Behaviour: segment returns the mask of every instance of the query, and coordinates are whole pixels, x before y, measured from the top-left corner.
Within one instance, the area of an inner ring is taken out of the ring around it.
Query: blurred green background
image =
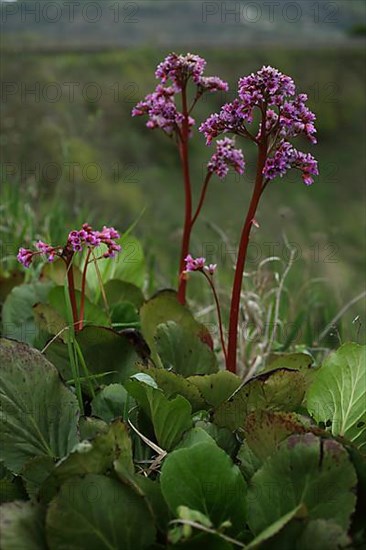
[[[2,113],[1,148],[2,207],[1,238],[3,270],[12,269],[17,246],[29,243],[36,235],[60,240],[81,220],[114,225],[122,232],[144,212],[134,231],[141,238],[150,267],[152,289],[175,284],[183,213],[183,192],[179,162],[174,144],[162,134],[145,128],[145,120],[130,118],[131,108],[155,86],[155,65],[172,50],[197,53],[207,59],[206,75],[218,75],[230,83],[230,93],[205,97],[194,112],[198,123],[235,96],[238,78],[258,69],[266,63],[294,77],[298,90],[309,94],[309,106],[317,114],[318,146],[297,142],[299,149],[308,150],[319,160],[320,176],[310,188],[305,187],[296,172],[271,183],[267,189],[257,217],[260,228],[254,231],[247,270],[255,270],[261,260],[274,254],[286,261],[288,255],[283,236],[299,251],[288,281],[290,292],[294,293],[314,279],[323,279],[315,301],[322,303],[324,323],[329,322],[338,310],[364,290],[365,253],[365,3],[360,0],[325,2],[194,2],[190,1],[124,2],[77,2],[70,13],[64,2],[0,2],[3,32],[1,42]],[[204,255],[221,266],[221,283],[226,285],[232,274],[233,254],[249,199],[256,152],[248,142],[242,142],[248,168],[244,178],[231,174],[225,181],[212,180],[204,210],[193,236],[192,253]],[[199,193],[205,165],[211,152],[197,130],[191,144],[191,161],[195,195]],[[343,320],[344,337],[354,339],[360,323],[365,324],[364,300],[359,301],[349,309]],[[195,280],[192,285],[192,297],[197,297],[200,286]],[[359,314],[357,327],[351,322]]]

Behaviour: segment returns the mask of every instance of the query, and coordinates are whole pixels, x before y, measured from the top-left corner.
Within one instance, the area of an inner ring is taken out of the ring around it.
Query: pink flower
[[[319,175],[317,162],[310,153],[305,154],[305,153],[299,151],[286,141],[282,141],[273,155],[273,156],[267,158],[263,173],[268,180],[273,180],[278,176],[283,177],[290,168],[295,168],[301,171],[303,180],[306,185],[311,185],[313,182],[313,176]]]
[[[194,258],[189,254],[185,259],[186,264],[186,268],[183,273],[185,274],[190,272],[201,271],[207,271],[210,275],[214,275],[217,265],[213,264],[206,265],[206,259],[203,257]]]
[[[217,148],[215,153],[208,164],[208,169],[210,172],[214,172],[222,179],[226,176],[229,170],[229,166],[232,166],[237,173],[242,174],[244,173],[245,163],[242,151],[235,148],[235,141],[227,137],[216,142]]]
[[[159,64],[155,73],[156,77],[160,79],[163,84],[169,79],[171,80],[176,91],[180,91],[183,86],[191,76],[193,80],[197,85],[206,66],[206,61],[198,55],[188,53],[185,55],[179,55],[175,53],[171,53],[166,57],[164,61]]]
[[[31,264],[33,257],[33,252],[30,250],[24,248],[20,248],[17,256],[17,260],[26,268],[29,268]]]
[[[209,264],[209,265],[204,267],[204,268],[210,275],[214,275],[215,272],[217,267],[217,264]]]
[[[211,92],[223,91],[227,92],[229,88],[228,84],[224,81],[218,77],[213,76],[211,77],[201,77],[198,81],[198,86],[200,93],[207,92]]]

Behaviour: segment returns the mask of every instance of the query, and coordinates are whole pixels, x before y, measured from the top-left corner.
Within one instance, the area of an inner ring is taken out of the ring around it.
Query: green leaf
[[[157,526],[160,531],[165,534],[167,530],[169,522],[172,518],[166,502],[162,494],[160,484],[157,480],[153,480],[143,475],[136,474],[134,480],[141,490],[151,511]]]
[[[189,447],[173,451],[166,459],[163,465],[161,473],[161,486],[163,494],[172,512],[176,515],[178,507],[182,505],[205,514],[217,528],[228,519],[232,524],[231,532],[238,533],[244,528],[246,512],[245,506],[246,484],[239,470],[224,451],[212,442],[201,442]]]
[[[300,537],[297,538],[296,543],[296,550],[338,550],[342,548],[349,548],[351,541],[346,532],[336,523],[330,520],[319,519],[308,522]]]
[[[253,533],[259,534],[277,521],[300,505],[305,505],[309,519],[332,519],[347,531],[350,521],[350,517],[355,508],[356,498],[354,494],[354,488],[357,482],[355,471],[344,448],[333,440],[322,440],[310,434],[299,436],[290,436],[253,476],[250,483],[248,494],[248,523]]]
[[[189,430],[184,434],[183,438],[177,446],[176,449],[187,448],[198,443],[207,442],[214,442],[214,440],[207,431],[200,427],[194,427]]]
[[[165,450],[170,450],[178,443],[184,432],[192,426],[192,420],[191,416],[192,410],[189,402],[183,397],[179,395],[174,398],[169,400],[157,386],[153,379],[144,374],[137,374],[124,384],[126,389],[136,400],[151,420],[158,443]]]
[[[71,478],[63,485],[59,494],[51,503],[48,512],[46,521],[47,539],[50,550],[59,550],[63,548],[70,550],[104,550],[137,550],[147,548],[155,541],[156,532],[151,514],[143,498],[137,494],[129,487],[115,480],[99,475],[90,474],[82,478]]]
[[[209,374],[218,370],[217,360],[215,354],[200,338],[190,327],[184,327],[172,321],[158,325],[155,335],[156,348],[162,363],[165,369],[171,370],[186,377],[196,374]]]
[[[0,343],[0,361],[1,365],[0,392],[0,403],[2,414],[0,425],[0,457],[12,472],[19,472],[28,459],[37,456],[64,457],[77,442],[77,425],[79,412],[76,397],[62,383],[55,368],[37,351],[24,344],[2,339]]]
[[[48,503],[56,496],[60,489],[61,485],[69,479],[88,474],[106,474],[114,469],[118,477],[124,482],[130,485],[140,491],[134,480],[135,475],[132,454],[132,445],[126,425],[119,420],[106,427],[105,431],[97,433],[91,440],[84,440],[77,444],[69,454],[65,458],[58,462],[49,474],[42,481],[39,488],[39,499],[43,502]]]
[[[245,440],[251,449],[260,460],[263,461],[277,450],[280,443],[292,434],[302,434],[306,432],[306,428],[296,414],[270,411],[256,411],[247,416],[244,427]]]
[[[76,339],[82,352],[87,367],[90,373],[95,375],[106,374],[101,378],[95,379],[94,385],[124,382],[130,375],[136,371],[135,364],[139,357],[136,352],[134,347],[126,336],[106,327],[92,327],[90,326],[85,328],[76,335]],[[64,380],[71,380],[73,376],[70,364],[68,348],[59,338],[48,346],[45,352],[46,357],[56,366]],[[85,376],[80,367],[80,376]],[[84,386],[87,391],[88,387],[86,383]]]
[[[88,417],[82,416],[79,421],[79,426],[80,440],[88,439],[92,439],[100,433],[106,433],[108,430],[108,424],[104,421],[99,418],[93,417]]]
[[[240,386],[241,380],[238,376],[228,371],[221,371],[216,373],[204,376],[192,376],[188,378],[188,381],[195,385],[199,390],[208,405],[215,407],[217,407],[231,396],[238,388]]]
[[[244,426],[246,416],[257,409],[263,409],[275,411],[280,410],[287,412],[296,411],[300,406],[303,400],[305,394],[306,382],[304,375],[299,371],[281,368],[270,372],[261,374],[252,379],[239,389],[233,397],[221,404],[217,409],[214,415],[214,422],[218,425],[234,430]]]
[[[141,289],[134,284],[115,279],[114,280],[110,280],[105,284],[104,289],[105,295],[109,306],[121,302],[129,302],[134,305],[138,311],[142,305],[144,301],[144,296]],[[103,301],[101,296],[100,300],[100,304],[103,305]]]
[[[66,341],[67,335],[65,329],[68,325],[66,319],[59,314],[54,307],[48,304],[44,304],[38,303],[33,308],[33,313],[36,326],[50,335],[58,335],[62,341]]]
[[[98,267],[102,282],[104,285],[111,280],[118,280],[135,285],[142,288],[144,284],[146,269],[145,260],[141,244],[136,238],[130,235],[126,235],[117,241],[122,247],[122,252],[118,254],[115,258],[103,260],[98,262]],[[90,296],[93,302],[97,302],[100,298],[101,292],[99,279],[95,267],[93,263],[89,265],[87,273],[87,283],[90,290]]]
[[[275,534],[267,544],[270,549],[277,550],[292,550],[296,547],[296,550],[339,550],[343,548],[350,548],[351,541],[343,529],[332,520],[311,520],[304,518],[296,517],[282,528],[279,532]]]
[[[91,406],[92,414],[99,417],[108,422],[118,417],[122,417],[125,421],[125,410],[130,399],[126,390],[121,384],[110,384],[102,389],[91,402]]]
[[[0,508],[1,550],[8,550],[25,549],[30,550],[47,550],[44,529],[44,512],[41,506],[35,503],[15,501],[10,503],[4,504]]]
[[[263,531],[253,540],[246,547],[247,550],[250,550],[261,547],[262,544],[270,539],[280,531],[292,520],[297,517],[302,517],[306,511],[303,506],[304,505],[300,504],[270,525]]]
[[[134,470],[132,459],[132,450],[131,443],[126,425],[118,419],[111,424],[107,432],[98,434],[92,441],[85,440],[76,445],[70,453],[57,464],[52,476],[61,484],[70,477],[78,475],[91,474],[100,474],[104,473],[111,468],[115,460],[121,459],[129,473],[133,474]]]
[[[44,282],[37,282],[35,283],[25,284],[14,287],[7,297],[3,306],[2,313],[2,332],[3,336],[32,344],[36,343],[39,333],[34,320],[33,311],[33,306],[39,302],[46,303],[48,294],[54,283]]]
[[[268,372],[280,368],[284,368],[303,371],[314,370],[312,367],[314,360],[310,354],[304,353],[283,353],[279,354],[273,354],[271,358],[266,367],[265,371]]]
[[[234,457],[238,449],[238,440],[232,432],[226,428],[221,428],[215,425],[214,423],[203,420],[196,421],[196,427],[199,427],[206,431],[214,440],[218,446],[222,448],[229,456]]]
[[[87,297],[85,297],[84,310],[84,324],[89,325],[110,326],[110,322],[105,312],[98,306],[90,302]],[[52,289],[49,294],[48,299],[49,303],[62,318],[66,321],[68,318],[68,306],[65,299],[65,291],[64,286],[59,286]],[[80,291],[75,291],[75,295],[78,311],[80,311],[81,293]]]
[[[117,328],[130,326],[128,325],[137,326],[139,323],[139,317],[133,304],[129,302],[120,302],[113,304],[110,310],[111,319],[113,326]]]
[[[248,445],[245,440],[241,446],[237,455],[237,459],[239,460],[239,467],[246,481],[249,482],[252,477],[257,470],[262,466],[262,462],[254,453]]]
[[[206,408],[206,404],[197,386],[187,379],[182,376],[164,369],[151,367],[147,368],[142,367],[141,370],[153,378],[166,397],[169,398],[173,397],[179,394],[186,398],[191,404],[193,412]]]
[[[24,273],[17,270],[9,272],[3,270],[0,266],[0,303],[3,304],[6,298],[13,288],[22,284],[24,280]]]
[[[337,352],[331,354],[317,372],[313,382],[308,390],[306,398],[308,411],[318,423],[322,422],[327,426],[331,424],[330,430],[333,435],[345,437],[360,449],[366,449],[366,347],[353,343],[343,345]]]
[[[26,489],[30,499],[38,497],[39,490],[43,483],[48,477],[54,469],[56,460],[48,456],[38,456],[28,460],[22,468],[21,475],[25,483]]]
[[[199,336],[203,342],[211,343],[212,340],[208,331],[204,326],[196,321],[190,311],[178,301],[176,292],[171,290],[163,290],[155,295],[142,306],[140,311],[141,327],[142,332],[145,339],[153,353],[153,357],[155,361],[159,362],[156,347],[155,337],[158,326],[169,321],[174,321],[184,329],[192,330],[190,331]]]

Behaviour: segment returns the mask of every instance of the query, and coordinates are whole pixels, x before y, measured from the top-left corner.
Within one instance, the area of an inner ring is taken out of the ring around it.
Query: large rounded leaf
[[[155,360],[157,360],[157,354],[155,338],[158,326],[169,321],[173,321],[183,328],[189,330],[200,337],[202,341],[208,344],[212,343],[211,337],[206,327],[196,321],[188,308],[184,306],[178,301],[176,292],[171,290],[163,290],[155,295],[143,305],[140,311],[141,323],[141,329],[144,337],[151,349]]]
[[[132,460],[132,446],[126,425],[121,420],[115,420],[109,427],[107,432],[98,434],[90,441],[85,440],[75,446],[69,455],[61,460],[56,466],[52,473],[52,478],[61,484],[68,478],[77,475],[92,474],[102,474],[111,468],[114,461],[119,460],[124,466],[127,472],[131,475],[135,472]]]
[[[306,386],[306,380],[304,375],[299,371],[282,368],[266,373],[261,374],[252,379],[238,390],[231,398],[220,405],[215,412],[214,419],[215,423],[219,425],[234,430],[243,427],[247,415],[256,410],[273,410],[286,411],[290,412],[295,411],[299,408],[304,398]]]
[[[138,550],[147,548],[153,544],[156,535],[152,517],[145,500],[129,487],[115,480],[99,475],[90,474],[82,478],[72,478],[63,485],[59,494],[50,504],[46,522],[47,538],[50,550],[120,550]]]
[[[77,442],[77,424],[79,411],[76,398],[62,383],[55,367],[44,358],[41,353],[25,344],[3,339],[0,342],[0,402],[2,413],[0,424],[0,459],[14,472],[19,472],[26,461],[35,456],[64,457]]]
[[[36,326],[33,314],[33,306],[38,303],[45,303],[49,292],[54,283],[44,282],[35,282],[37,283],[25,284],[13,288],[6,298],[2,312],[2,332],[4,336],[32,344],[36,342],[39,331]]]
[[[104,287],[104,291],[107,302],[110,306],[117,303],[122,302],[129,302],[135,306],[137,310],[141,307],[144,301],[144,296],[141,289],[136,285],[119,280],[114,279],[107,282]],[[103,304],[103,300],[101,296],[100,303]]]
[[[133,344],[127,336],[105,327],[94,327],[90,326],[85,328],[76,335],[76,339],[80,347],[85,362],[90,374],[99,375],[95,380],[95,385],[122,382],[128,378],[135,370],[134,366],[139,357]],[[45,355],[57,368],[62,376],[66,380],[70,380],[73,376],[70,364],[68,347],[61,339],[57,339],[48,346]]]
[[[173,321],[169,321],[158,326],[155,335],[156,348],[163,365],[165,369],[173,371],[185,377],[191,376],[196,374],[200,375],[216,373],[218,369],[217,360],[214,351],[208,346],[202,342],[196,331],[192,331],[192,328],[181,326]]]
[[[238,388],[240,386],[241,380],[238,376],[228,371],[221,371],[216,373],[204,376],[191,376],[187,380],[198,388],[205,400],[207,404],[214,407],[218,407],[221,403],[229,398]]]
[[[161,477],[161,486],[163,494],[172,512],[176,515],[178,506],[183,505],[207,515],[214,525],[218,527],[224,522],[228,520],[232,522],[232,532],[237,533],[244,529],[246,512],[245,507],[246,484],[238,468],[232,462],[228,455],[213,442],[205,441],[173,452],[167,457],[162,468]]]
[[[106,284],[109,280],[116,279],[142,287],[144,283],[146,269],[144,256],[141,243],[134,237],[130,235],[126,235],[117,241],[122,247],[122,252],[118,254],[115,258],[98,262],[98,274],[93,263],[88,267],[87,276],[87,283],[90,290],[90,296],[92,300],[96,302],[101,296],[101,283]]]
[[[184,432],[191,428],[192,424],[192,420],[191,415],[192,411],[190,403],[183,396],[179,395],[169,400],[158,387],[153,379],[147,375],[139,373],[133,376],[125,385],[128,391],[139,404],[151,420],[158,443],[164,450],[171,450],[180,440]]]
[[[84,316],[83,320],[85,325],[92,325],[109,326],[110,324],[109,320],[105,312],[100,305],[98,306],[90,302],[87,297],[85,297],[84,308]],[[58,286],[49,291],[48,299],[50,306],[66,321],[68,318],[68,304],[66,303],[64,286]],[[81,297],[81,292],[76,290],[75,295],[78,311],[80,311]]]
[[[300,505],[304,505],[306,512],[310,519],[331,519],[347,531],[351,515],[354,511],[356,500],[354,491],[357,481],[355,470],[349,459],[347,451],[338,443],[332,440],[322,440],[311,434],[302,435],[292,436],[280,446],[279,450],[273,454],[255,474],[251,480],[248,495],[248,522],[251,529],[256,535],[260,533]]]
[[[179,395],[185,397],[190,403],[194,412],[206,408],[207,406],[197,386],[187,379],[182,376],[167,370],[159,368],[150,367],[148,368],[141,368],[141,370],[153,378],[166,397],[170,398]]]
[[[350,440],[361,449],[366,449],[366,346],[361,346],[355,343],[344,344],[337,352],[330,355],[316,374],[314,380],[307,393],[307,409],[317,422],[322,422],[327,426],[331,425],[331,431],[334,436],[340,435]]]
[[[103,388],[94,398],[91,403],[91,408],[93,415],[97,416],[108,422],[118,417],[123,417],[124,420],[127,420],[127,412],[130,399],[126,390],[121,384],[110,384]]]

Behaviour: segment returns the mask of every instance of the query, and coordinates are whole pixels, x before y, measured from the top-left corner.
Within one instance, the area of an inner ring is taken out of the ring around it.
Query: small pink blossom
[[[232,166],[235,171],[240,174],[244,174],[245,163],[242,151],[239,149],[235,148],[235,141],[227,137],[217,141],[216,144],[217,148],[215,153],[208,164],[208,170],[211,172],[215,172],[221,179],[225,178],[229,171],[229,166]]]
[[[186,268],[183,273],[186,274],[190,272],[201,271],[205,271],[212,275],[215,273],[217,265],[213,264],[206,265],[206,259],[203,257],[194,258],[189,254],[185,259],[186,264]]]

